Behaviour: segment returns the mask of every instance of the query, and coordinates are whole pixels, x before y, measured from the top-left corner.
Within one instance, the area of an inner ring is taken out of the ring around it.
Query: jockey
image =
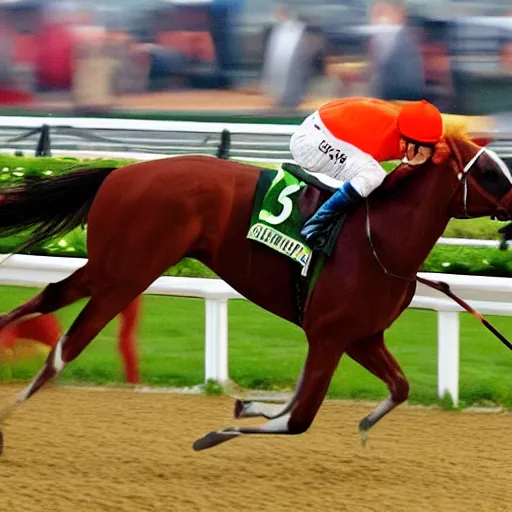
[[[366,197],[381,184],[387,174],[378,162],[400,159],[412,165],[422,164],[432,157],[443,133],[443,123],[441,114],[435,106],[424,100],[400,105],[374,98],[347,98],[325,104],[305,119],[291,138],[290,149],[295,162],[311,173],[320,173],[344,182],[338,189],[303,226],[301,233],[307,243],[314,244],[323,227],[345,209]]]

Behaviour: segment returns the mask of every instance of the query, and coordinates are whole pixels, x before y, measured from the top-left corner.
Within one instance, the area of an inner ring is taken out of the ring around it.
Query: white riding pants
[[[296,163],[311,173],[320,173],[343,182],[349,181],[355,189],[362,197],[366,197],[381,184],[387,174],[377,161],[370,155],[351,144],[333,136],[323,123],[317,111],[305,119],[292,136],[290,142],[290,150]]]

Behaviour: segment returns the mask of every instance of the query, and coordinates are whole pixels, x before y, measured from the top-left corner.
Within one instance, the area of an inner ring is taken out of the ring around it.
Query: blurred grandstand
[[[28,105],[35,99],[62,98],[71,100],[75,107],[90,106],[109,108],[120,95],[201,89],[261,91],[260,83],[265,77],[265,60],[269,58],[269,47],[293,21],[297,36],[287,53],[280,50],[278,63],[288,60],[290,64],[273,66],[281,71],[281,90],[274,102],[276,107],[297,108],[308,93],[329,97],[368,93],[366,78],[350,80],[348,71],[366,67],[372,38],[389,28],[386,24],[371,22],[374,3],[357,0],[319,0],[314,3],[304,0],[150,0],[143,2],[132,0],[0,0],[0,37],[2,41],[0,56],[0,103]],[[421,48],[425,79],[424,95],[449,112],[473,115],[512,111],[512,13],[508,2],[495,0],[487,3],[432,0],[407,2],[407,24]],[[276,13],[278,4],[289,13],[281,21]]]

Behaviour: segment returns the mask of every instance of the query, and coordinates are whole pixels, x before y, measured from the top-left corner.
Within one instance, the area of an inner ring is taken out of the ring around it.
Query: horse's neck
[[[417,272],[439,238],[443,233],[450,218],[449,205],[454,189],[447,185],[446,174],[440,169],[435,170],[423,169],[408,177],[388,191],[378,195],[375,200],[370,199],[369,204],[371,230],[379,257],[387,265],[389,271],[402,275],[410,275]]]

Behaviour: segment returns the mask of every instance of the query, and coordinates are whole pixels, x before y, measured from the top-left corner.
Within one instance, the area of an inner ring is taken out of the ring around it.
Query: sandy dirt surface
[[[357,430],[358,421],[369,412],[371,406],[331,402],[325,403],[310,431],[301,436],[244,437],[202,452],[194,452],[191,447],[193,441],[210,430],[232,424],[233,399],[223,397],[138,393],[122,390],[91,390],[54,387],[40,392],[11,417],[4,429],[6,450],[0,460],[0,508],[1,512],[72,511],[188,511],[365,511],[512,511],[511,441],[512,414],[446,412],[406,407],[396,410],[371,433],[367,447],[362,449]],[[4,404],[18,388],[0,386],[0,404]]]

